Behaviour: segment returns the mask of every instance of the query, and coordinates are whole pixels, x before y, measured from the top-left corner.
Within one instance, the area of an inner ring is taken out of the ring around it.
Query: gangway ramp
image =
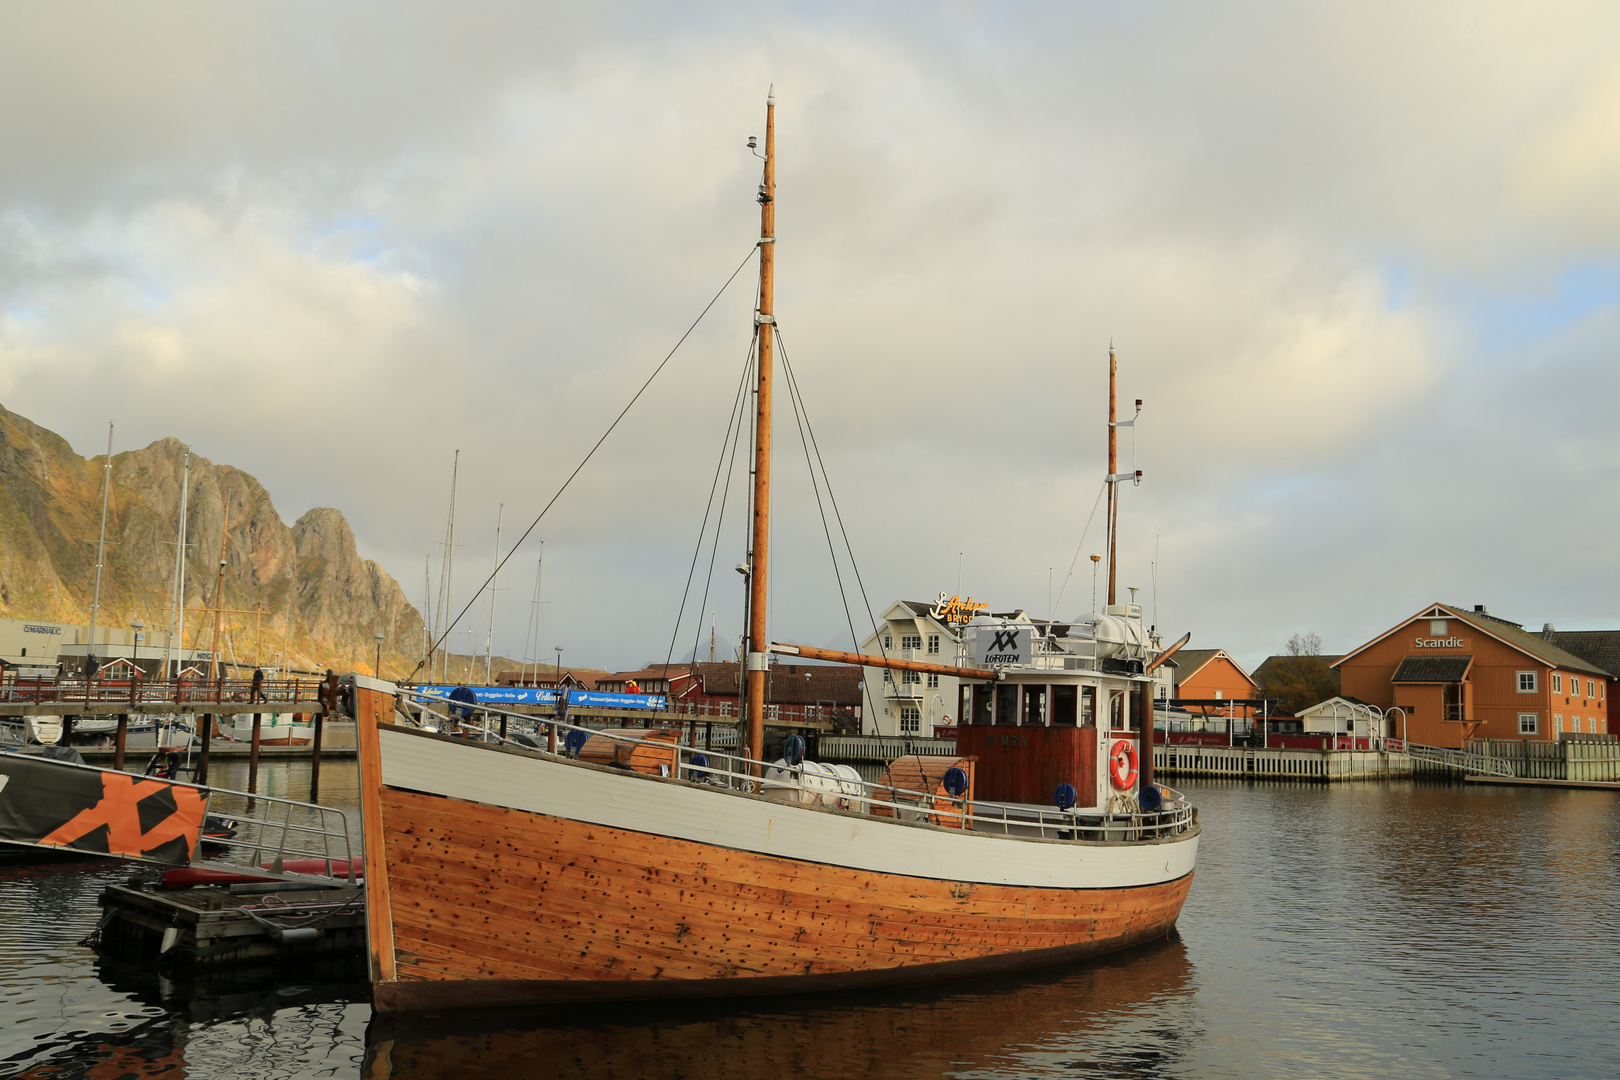
[[[1408,743],[1405,750],[1414,761],[1467,774],[1512,778],[1516,776],[1513,764],[1507,760],[1457,749],[1428,746],[1420,744]]]

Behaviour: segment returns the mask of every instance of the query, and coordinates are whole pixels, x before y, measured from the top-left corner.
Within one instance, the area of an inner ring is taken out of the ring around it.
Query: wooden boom
[[[774,653],[800,656],[810,659],[879,668],[885,668],[949,676],[972,681],[996,681],[1002,676],[993,670],[951,666],[895,659],[881,656],[772,642],[768,649]]]

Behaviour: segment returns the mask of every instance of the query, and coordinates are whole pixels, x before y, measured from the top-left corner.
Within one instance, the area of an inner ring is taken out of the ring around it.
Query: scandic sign
[[[1467,647],[1466,640],[1459,637],[1433,638],[1416,637],[1414,641],[1415,648],[1462,648]]]

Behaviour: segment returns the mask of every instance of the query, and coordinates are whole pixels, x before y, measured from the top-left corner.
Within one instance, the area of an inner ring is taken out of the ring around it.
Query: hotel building
[[[1338,671],[1343,695],[1394,713],[1387,734],[1421,744],[1459,748],[1473,738],[1546,740],[1608,734],[1609,672],[1516,623],[1490,615],[1483,605],[1472,607],[1433,604],[1337,660],[1332,666]]]

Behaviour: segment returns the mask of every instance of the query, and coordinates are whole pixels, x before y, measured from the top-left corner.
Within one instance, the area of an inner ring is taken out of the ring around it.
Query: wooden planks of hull
[[[1191,875],[1152,885],[1110,889],[1029,888],[902,876],[796,860],[387,787],[376,792],[378,817],[366,830],[384,848],[388,884],[392,970],[375,984],[379,1010],[482,1004],[776,993],[930,981],[1029,968],[1098,954],[1163,935],[1173,926],[1190,887]]]

